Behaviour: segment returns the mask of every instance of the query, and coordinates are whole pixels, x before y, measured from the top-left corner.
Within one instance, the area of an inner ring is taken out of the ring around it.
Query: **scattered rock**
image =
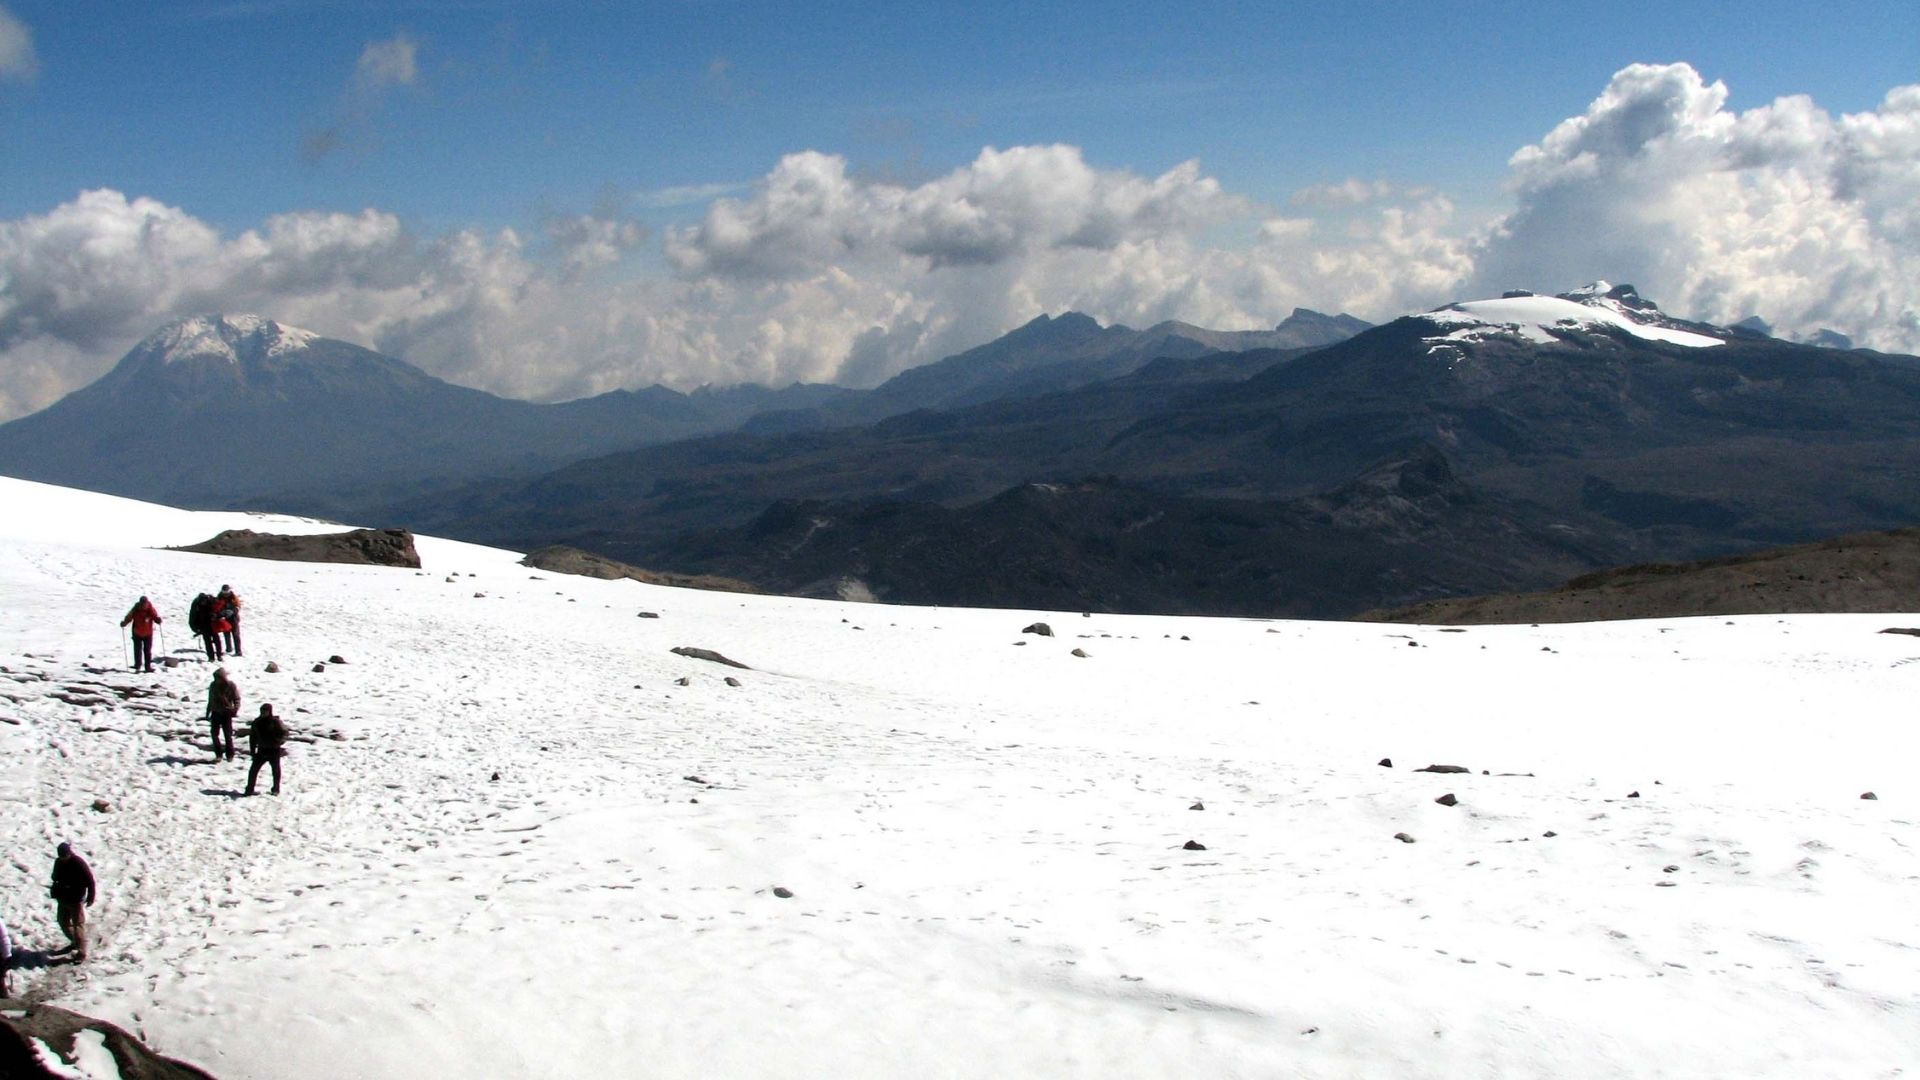
[[[1552,838],[1558,835],[1556,831],[1548,830],[1542,833],[1542,838]]]
[[[727,686],[737,688],[743,685],[739,679],[731,676],[728,676],[723,679]]]
[[[683,676],[675,680],[675,685],[685,687],[690,686],[691,682],[690,676]]]
[[[102,798],[97,798],[92,802],[91,807],[95,812],[102,813],[107,813],[112,811],[113,807],[109,800]]]
[[[1432,764],[1412,771],[1419,772],[1446,774],[1461,774],[1468,773],[1472,771],[1466,767],[1455,765],[1447,765]]]
[[[1670,864],[1663,867],[1663,872],[1669,874],[1678,872],[1681,868],[1675,864]]]
[[[485,598],[486,594],[483,592],[476,592],[472,594],[474,598]]]
[[[1204,811],[1205,807],[1202,801],[1197,801],[1189,807],[1189,811]]]
[[[264,669],[266,673],[279,673],[281,669],[277,662],[269,661],[266,665]]]
[[[1408,640],[1406,644],[1410,647],[1419,647],[1419,642],[1412,640]]]
[[[1867,791],[1860,795],[1860,800],[1877,800],[1877,794],[1871,791]]]
[[[1196,851],[1200,851],[1207,850],[1205,846],[1198,841],[1190,840],[1183,845],[1183,850]]]
[[[703,648],[683,646],[670,649],[673,654],[716,663],[739,669],[750,670],[749,666],[731,659],[715,651]]]
[[[1642,794],[1637,790],[1633,790],[1627,796],[1627,798],[1640,798]]]
[[[1452,793],[1447,793],[1433,800],[1439,805],[1451,807],[1457,805],[1457,797]]]
[[[794,897],[792,891],[784,887],[777,886],[772,889],[773,896],[783,899],[788,899]]]
[[[326,669],[326,665],[323,663],[315,663],[311,669],[312,673],[323,673]]]
[[[1181,635],[1179,640],[1184,641],[1191,641],[1191,638],[1187,635]]]
[[[644,619],[656,619],[660,618],[658,613],[650,611],[639,611],[637,617]]]
[[[1891,627],[1877,632],[1881,634],[1895,634],[1916,636],[1920,636],[1920,628],[1911,628]]]
[[[1045,637],[1053,637],[1054,633],[1050,625],[1044,622],[1035,622],[1025,627],[1021,632],[1025,634],[1032,634]]]
[[[1677,883],[1670,880],[1661,880],[1654,883],[1656,887],[1674,887]]]
[[[1407,844],[1411,844],[1416,842],[1413,836],[1405,832],[1396,832],[1393,838],[1399,841]]]
[[[680,778],[691,784],[703,784],[707,781],[689,772],[687,775]]]
[[[329,657],[328,662],[335,665],[343,665],[348,662],[343,656],[336,654]]]
[[[1089,654],[1082,648],[1076,648],[1071,651],[1072,656],[1080,658],[1088,658]]]
[[[1378,767],[1392,768],[1394,767],[1390,758],[1384,757],[1377,762]]]

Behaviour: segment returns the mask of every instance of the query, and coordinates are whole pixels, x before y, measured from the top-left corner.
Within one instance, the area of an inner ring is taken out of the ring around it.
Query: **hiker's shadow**
[[[210,757],[186,757],[178,755],[164,755],[147,759],[146,764],[151,765],[194,765],[210,763]]]
[[[231,800],[235,800],[245,797],[243,792],[231,789],[204,788],[199,790],[202,795],[214,797],[223,797]]]
[[[32,970],[43,969],[70,962],[66,956],[57,956],[51,951],[19,948],[17,944],[13,951],[10,965],[13,970]]]

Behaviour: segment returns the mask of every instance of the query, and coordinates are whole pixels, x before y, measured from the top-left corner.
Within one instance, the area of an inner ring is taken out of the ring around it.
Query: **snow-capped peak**
[[[143,351],[157,352],[160,362],[168,364],[191,358],[212,357],[239,364],[243,353],[274,356],[305,347],[320,336],[313,332],[288,326],[259,316],[247,314],[210,314],[180,319],[161,328],[142,343]]]
[[[1723,344],[1722,339],[1676,326],[1654,304],[1639,297],[1632,286],[1598,281],[1560,296],[1540,296],[1522,292],[1510,293],[1500,298],[1454,303],[1417,316],[1448,331],[1426,339],[1436,347],[1494,337],[1516,337],[1538,344],[1553,344],[1564,333],[1616,329],[1642,339],[1690,347],[1711,347]]]

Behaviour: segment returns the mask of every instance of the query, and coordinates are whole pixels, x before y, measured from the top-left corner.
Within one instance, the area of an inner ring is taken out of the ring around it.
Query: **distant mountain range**
[[[1673,319],[1630,287],[1600,283],[1567,294],[1464,301],[1376,326],[1301,310],[1270,331],[1216,332],[1171,322],[1137,332],[1072,313],[1041,317],[988,344],[905,373],[870,391],[804,386],[679,393],[658,387],[551,406],[511,401],[440,382],[395,359],[254,318],[212,316],[171,325],[138,347],[108,376],[41,413],[0,426],[0,473],[192,505],[261,505],[407,527],[528,550],[557,542],[661,572],[725,576],[783,592],[941,604],[1329,617],[1472,594],[1529,590],[1619,563],[1703,558],[1920,521],[1920,359],[1774,340],[1753,323],[1729,328]]]
[[[395,358],[258,317],[210,315],[173,322],[139,343],[106,376],[38,413],[0,425],[0,473],[190,507],[270,506],[320,514],[343,513],[447,483],[490,476],[531,474],[591,455],[733,427],[760,410],[817,406],[844,390],[798,385],[779,392],[753,386],[687,395],[658,386],[547,406],[513,400],[444,382]]]
[[[895,416],[867,427],[705,438],[577,463],[530,482],[478,486],[392,509],[422,527],[517,546],[538,537],[673,571],[721,574],[789,590],[859,594],[943,604],[1001,603],[1108,609],[1252,611],[1330,616],[1470,592],[1539,588],[1583,571],[1625,562],[1695,558],[1920,521],[1920,359],[1809,346],[1671,318],[1628,286],[1599,285],[1558,297],[1511,295],[1406,317],[1319,350],[1160,360],[1077,388]],[[1444,478],[1419,499],[1365,478],[1407,472]],[[1040,556],[1017,561],[1009,545],[1022,538]]]

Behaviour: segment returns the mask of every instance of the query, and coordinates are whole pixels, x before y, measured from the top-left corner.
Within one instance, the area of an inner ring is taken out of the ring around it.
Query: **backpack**
[[[188,618],[189,629],[194,634],[204,636],[211,632],[213,610],[215,602],[212,596],[203,592],[195,597],[190,606]]]

